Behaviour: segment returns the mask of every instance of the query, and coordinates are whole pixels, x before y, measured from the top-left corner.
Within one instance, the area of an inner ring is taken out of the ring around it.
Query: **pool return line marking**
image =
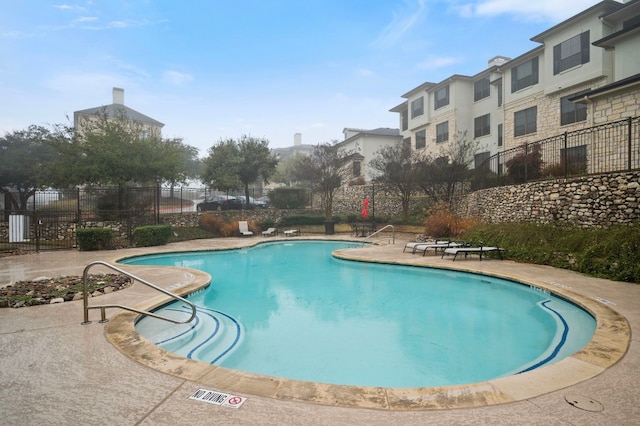
[[[188,398],[191,399],[206,402],[216,405],[219,405],[232,408],[240,408],[247,399],[246,397],[237,396],[210,390],[203,389],[199,389]]]

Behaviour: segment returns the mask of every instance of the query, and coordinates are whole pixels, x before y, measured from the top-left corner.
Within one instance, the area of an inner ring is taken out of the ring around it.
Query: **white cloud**
[[[168,70],[163,73],[163,79],[167,82],[174,85],[180,85],[189,82],[193,80],[193,76],[189,74],[178,72],[179,71]]]
[[[143,27],[149,25],[149,22],[145,20],[140,20],[127,19],[123,20],[116,20],[108,22],[104,24],[100,23],[96,23],[95,25],[82,25],[81,28],[84,29],[101,31],[99,30],[119,29],[123,29],[137,27]],[[91,21],[96,22],[97,18]]]
[[[432,56],[423,61],[418,63],[416,67],[420,70],[432,70],[441,68],[449,66],[460,62],[460,59],[455,57],[441,56]]]
[[[539,0],[531,1],[509,0],[481,0],[474,2],[469,2],[453,6],[456,11],[463,17],[484,16],[492,17],[506,14],[511,15],[526,21],[540,21],[544,22],[548,21],[557,22],[568,18],[596,4],[597,0]]]
[[[74,20],[75,23],[81,23],[97,21],[98,19],[98,17],[92,16],[82,16],[84,17],[79,17]]]
[[[391,22],[385,27],[375,40],[374,44],[383,47],[392,47],[401,40],[404,35],[409,32],[424,19],[426,12],[426,0],[404,0],[405,10],[394,12]]]
[[[375,73],[374,71],[367,68],[361,67],[360,67],[355,70],[355,74],[361,77],[370,77],[375,75]]]
[[[33,35],[32,34],[24,32],[17,30],[12,30],[8,31],[0,32],[0,38],[13,38],[13,39],[29,37]]]
[[[73,9],[73,7],[69,5],[65,4],[62,4],[58,5],[53,5],[52,7],[56,8],[60,10],[69,10]]]

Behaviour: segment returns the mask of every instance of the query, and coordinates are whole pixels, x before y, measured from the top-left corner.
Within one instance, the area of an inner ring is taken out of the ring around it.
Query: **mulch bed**
[[[54,278],[47,277],[29,281],[19,281],[7,286],[0,288],[0,307],[11,307],[16,308],[30,306],[63,302],[82,299],[83,284],[81,276],[67,276]],[[88,293],[93,297],[130,287],[133,283],[130,277],[120,274],[91,274],[88,278]]]

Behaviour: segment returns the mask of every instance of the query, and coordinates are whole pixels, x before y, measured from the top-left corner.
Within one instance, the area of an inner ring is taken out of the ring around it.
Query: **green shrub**
[[[500,246],[506,248],[505,257],[520,261],[547,265],[572,270],[594,276],[613,280],[640,283],[640,225],[622,225],[610,227],[605,229],[560,227],[549,224],[523,223],[488,224],[478,225],[468,230],[463,237],[468,241],[481,242],[485,245]]]
[[[106,228],[79,228],[76,232],[77,241],[79,250],[86,251],[110,249],[114,249],[114,239],[113,230]]]
[[[282,187],[269,191],[268,195],[270,202],[275,208],[284,209],[300,209],[306,207],[309,203],[308,191],[303,188]]]
[[[138,227],[133,230],[133,238],[136,245],[140,247],[151,246],[166,245],[171,237],[172,233],[172,227],[169,225],[153,225],[151,226],[144,226]]]

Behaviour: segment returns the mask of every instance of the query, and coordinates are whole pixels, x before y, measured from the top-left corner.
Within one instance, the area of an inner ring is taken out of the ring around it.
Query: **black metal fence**
[[[533,180],[550,179],[634,170],[640,168],[640,117],[629,118],[588,128],[565,133],[545,139],[526,143],[516,148],[501,152],[491,157],[474,170],[472,176],[472,189],[478,189],[529,182]]]
[[[116,232],[118,245],[127,246],[133,242],[133,231],[136,227],[162,223],[161,215],[197,212],[197,204],[211,195],[220,193],[204,188],[167,187],[155,186],[153,187],[138,187],[122,189],[86,188],[38,190],[28,198],[25,206],[16,207],[20,198],[18,193],[5,195],[4,199],[0,201],[0,251],[34,251],[60,249],[77,247],[76,229],[88,227],[108,227]],[[249,194],[256,199],[262,195],[262,191],[252,190]],[[234,193],[221,195],[238,195]]]

